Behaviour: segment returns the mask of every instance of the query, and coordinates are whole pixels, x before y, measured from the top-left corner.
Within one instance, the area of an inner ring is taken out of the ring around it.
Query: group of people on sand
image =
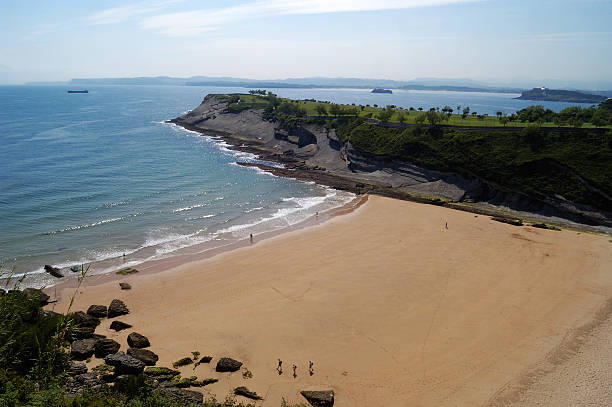
[[[314,373],[314,369],[313,368],[314,364],[311,360],[308,362],[309,374],[311,377]],[[282,365],[282,361],[279,357],[278,362],[277,370],[279,375],[283,374]],[[297,367],[294,363],[292,366],[293,373],[293,377],[296,378],[297,376]]]

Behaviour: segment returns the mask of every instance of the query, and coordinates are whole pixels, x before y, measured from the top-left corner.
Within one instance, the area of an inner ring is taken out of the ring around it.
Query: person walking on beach
[[[253,235],[251,232],[250,237],[250,242],[252,245],[253,241]]]
[[[280,372],[282,372],[282,361],[279,357],[278,362],[277,370]]]
[[[292,367],[293,371],[293,377],[295,378],[297,377],[297,373],[296,372],[297,367],[294,363]]]
[[[311,361],[309,361],[309,373],[311,377],[314,373],[313,368],[313,362]]]
[[[448,229],[448,224],[447,221],[445,224],[445,228]]]

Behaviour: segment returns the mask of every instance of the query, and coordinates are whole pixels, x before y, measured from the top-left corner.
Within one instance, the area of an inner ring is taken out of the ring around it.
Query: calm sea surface
[[[349,201],[353,195],[294,180],[275,177],[257,170],[236,166],[235,161],[258,161],[255,156],[229,151],[220,140],[190,132],[162,122],[197,106],[207,93],[244,92],[241,88],[158,86],[89,86],[89,94],[66,94],[67,87],[43,86],[5,86],[0,88],[0,257],[5,269],[13,269],[18,273],[31,273],[35,285],[50,284],[52,280],[41,270],[44,263],[64,267],[90,263],[92,272],[99,273],[151,259],[166,257],[200,243],[220,245],[257,233],[282,228],[310,217],[316,212],[339,206]],[[480,113],[512,112],[533,103],[511,99],[517,95],[446,92],[399,91],[391,95],[372,94],[365,90],[329,89],[274,89],[281,96],[363,104],[393,104],[404,107],[467,106]],[[569,104],[544,103],[557,112]]]

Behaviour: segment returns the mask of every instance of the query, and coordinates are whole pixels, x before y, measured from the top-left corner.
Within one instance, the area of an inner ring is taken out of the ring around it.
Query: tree
[[[426,119],[426,114],[418,114],[416,118],[415,119],[416,124],[420,125],[424,123]]]
[[[402,124],[406,121],[406,116],[404,112],[402,111],[401,111],[397,113],[399,123]]]
[[[508,122],[509,122],[509,118],[505,116],[499,118],[499,121],[505,128]]]
[[[378,118],[383,122],[388,122],[391,117],[392,117],[394,113],[394,109],[389,104],[388,106],[381,110],[378,114]]]
[[[328,114],[327,108],[322,104],[317,104],[315,109],[319,116],[327,116]]]
[[[465,107],[462,111],[462,119],[465,119],[468,115],[470,113],[470,109],[469,107]]]
[[[330,107],[329,112],[336,117],[338,117],[342,112],[342,110],[340,106],[336,104],[332,104]]]
[[[450,106],[447,105],[442,108],[442,112],[446,114],[448,117],[449,119],[452,114],[453,110]]]
[[[423,107],[419,107],[418,109],[421,113],[423,111]]]
[[[457,110],[458,114],[461,110],[461,105],[457,105],[456,109],[457,108],[456,112]]]
[[[427,120],[432,126],[436,126],[440,124],[444,119],[446,115],[444,115],[432,110],[431,110],[425,114]]]
[[[503,112],[499,111],[497,111],[496,114],[498,118],[501,118],[503,114]]]

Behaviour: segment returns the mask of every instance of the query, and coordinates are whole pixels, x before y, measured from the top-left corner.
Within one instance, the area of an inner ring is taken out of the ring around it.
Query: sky
[[[205,0],[93,1],[71,0],[0,0],[0,83],[6,84],[30,81],[62,81],[74,78],[154,76],[186,77],[195,75],[269,79],[308,77],[350,77],[410,80],[417,78],[466,78],[505,86],[546,85],[552,83],[585,88],[612,89],[612,0],[240,0],[213,1]]]

